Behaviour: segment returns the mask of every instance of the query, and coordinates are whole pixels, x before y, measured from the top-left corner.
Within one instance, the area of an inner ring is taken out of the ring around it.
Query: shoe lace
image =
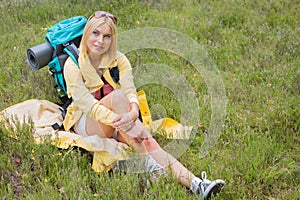
[[[204,193],[204,192],[207,187],[207,183],[208,181],[207,176],[205,171],[203,171],[201,172],[201,176],[202,182],[200,184],[201,192]]]
[[[208,184],[207,183],[209,180],[208,181],[206,173],[207,172],[203,171],[201,173],[201,178],[202,180],[200,184],[199,185],[199,190],[198,195],[199,193],[198,198],[199,200],[204,198],[201,196],[203,195],[200,195],[204,193],[206,188],[207,188]]]

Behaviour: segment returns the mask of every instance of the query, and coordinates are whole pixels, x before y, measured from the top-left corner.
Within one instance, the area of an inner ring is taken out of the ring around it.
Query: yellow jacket
[[[100,89],[104,84],[103,82],[90,62],[89,59],[84,59],[79,56],[79,62],[80,68],[71,60],[73,59],[68,58],[64,66],[64,75],[66,83],[68,96],[73,98],[73,103],[68,107],[66,116],[63,124],[66,131],[69,131],[72,126],[78,121],[83,113],[92,118],[105,124],[111,125],[113,119],[118,115],[100,103],[102,102],[95,99],[92,93]],[[111,86],[115,89],[122,89],[127,96],[130,102],[134,102],[138,104],[138,100],[136,90],[133,79],[132,68],[129,61],[124,54],[117,52],[117,56],[115,60],[108,66],[102,66],[99,68],[103,69],[103,76]],[[111,76],[110,77],[109,69],[116,66],[118,64],[119,71],[119,75],[120,79],[118,83],[114,82]]]

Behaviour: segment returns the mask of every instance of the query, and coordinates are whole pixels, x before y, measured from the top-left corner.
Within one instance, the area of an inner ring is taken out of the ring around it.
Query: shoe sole
[[[215,180],[210,186],[210,187],[206,189],[207,193],[203,195],[203,198],[206,199],[211,199],[209,198],[213,197],[220,192],[223,188],[225,184],[225,182],[221,180]]]

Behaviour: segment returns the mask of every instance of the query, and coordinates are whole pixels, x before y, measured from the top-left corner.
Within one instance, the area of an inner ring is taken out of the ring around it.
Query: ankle
[[[200,183],[203,181],[199,178],[198,177],[194,177],[191,182],[190,187],[190,189],[194,194],[198,194],[199,192]]]

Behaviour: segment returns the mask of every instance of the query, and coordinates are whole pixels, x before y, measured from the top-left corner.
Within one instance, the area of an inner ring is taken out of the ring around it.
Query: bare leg
[[[133,144],[134,148],[137,146],[143,149],[142,151],[138,151],[144,153],[148,152],[156,161],[158,163],[167,169],[170,169],[171,171],[181,184],[187,187],[190,187],[191,180],[196,176],[193,174],[186,168],[176,159],[171,155],[164,151],[157,142],[151,135],[147,129],[142,123],[141,121],[137,120],[135,125],[130,131],[134,135],[134,131],[144,131],[148,137],[147,139],[143,140],[142,145],[138,143]],[[116,95],[119,95],[111,100],[112,104],[112,110],[118,113],[123,113],[129,111],[129,102],[126,96],[122,92]],[[125,139],[127,144],[132,145],[132,140],[130,136],[126,133],[120,132],[121,138]],[[114,102],[114,99],[118,99],[118,102]],[[119,102],[124,102],[120,104]],[[119,101],[121,99],[123,101]]]
[[[168,170],[171,170],[171,173],[177,178],[180,183],[189,188],[192,180],[192,179],[196,176],[192,173],[186,168],[175,158],[171,155],[162,149],[155,139],[154,138],[150,138],[148,139],[143,141],[143,143],[146,147],[146,148],[149,153],[156,161],[158,163]]]
[[[158,163],[167,169],[170,169],[173,174],[178,180],[182,184],[187,187],[189,187],[192,180],[195,176],[176,159],[171,155],[164,151],[156,141],[151,135],[147,129],[142,123],[141,121],[137,120],[135,126],[126,133],[119,131],[118,135],[117,140],[127,144],[133,147],[138,153],[142,153],[144,155],[149,153],[156,161]],[[115,91],[103,98],[101,101],[102,104],[117,113],[124,113],[128,112],[130,107],[130,103],[128,99],[124,93],[120,90],[115,90]],[[113,133],[114,129],[109,126],[95,121],[87,118],[86,128],[88,134],[97,134],[101,137],[111,137]],[[135,135],[134,133],[140,132],[144,131],[148,138],[141,143],[137,143],[130,135]]]

